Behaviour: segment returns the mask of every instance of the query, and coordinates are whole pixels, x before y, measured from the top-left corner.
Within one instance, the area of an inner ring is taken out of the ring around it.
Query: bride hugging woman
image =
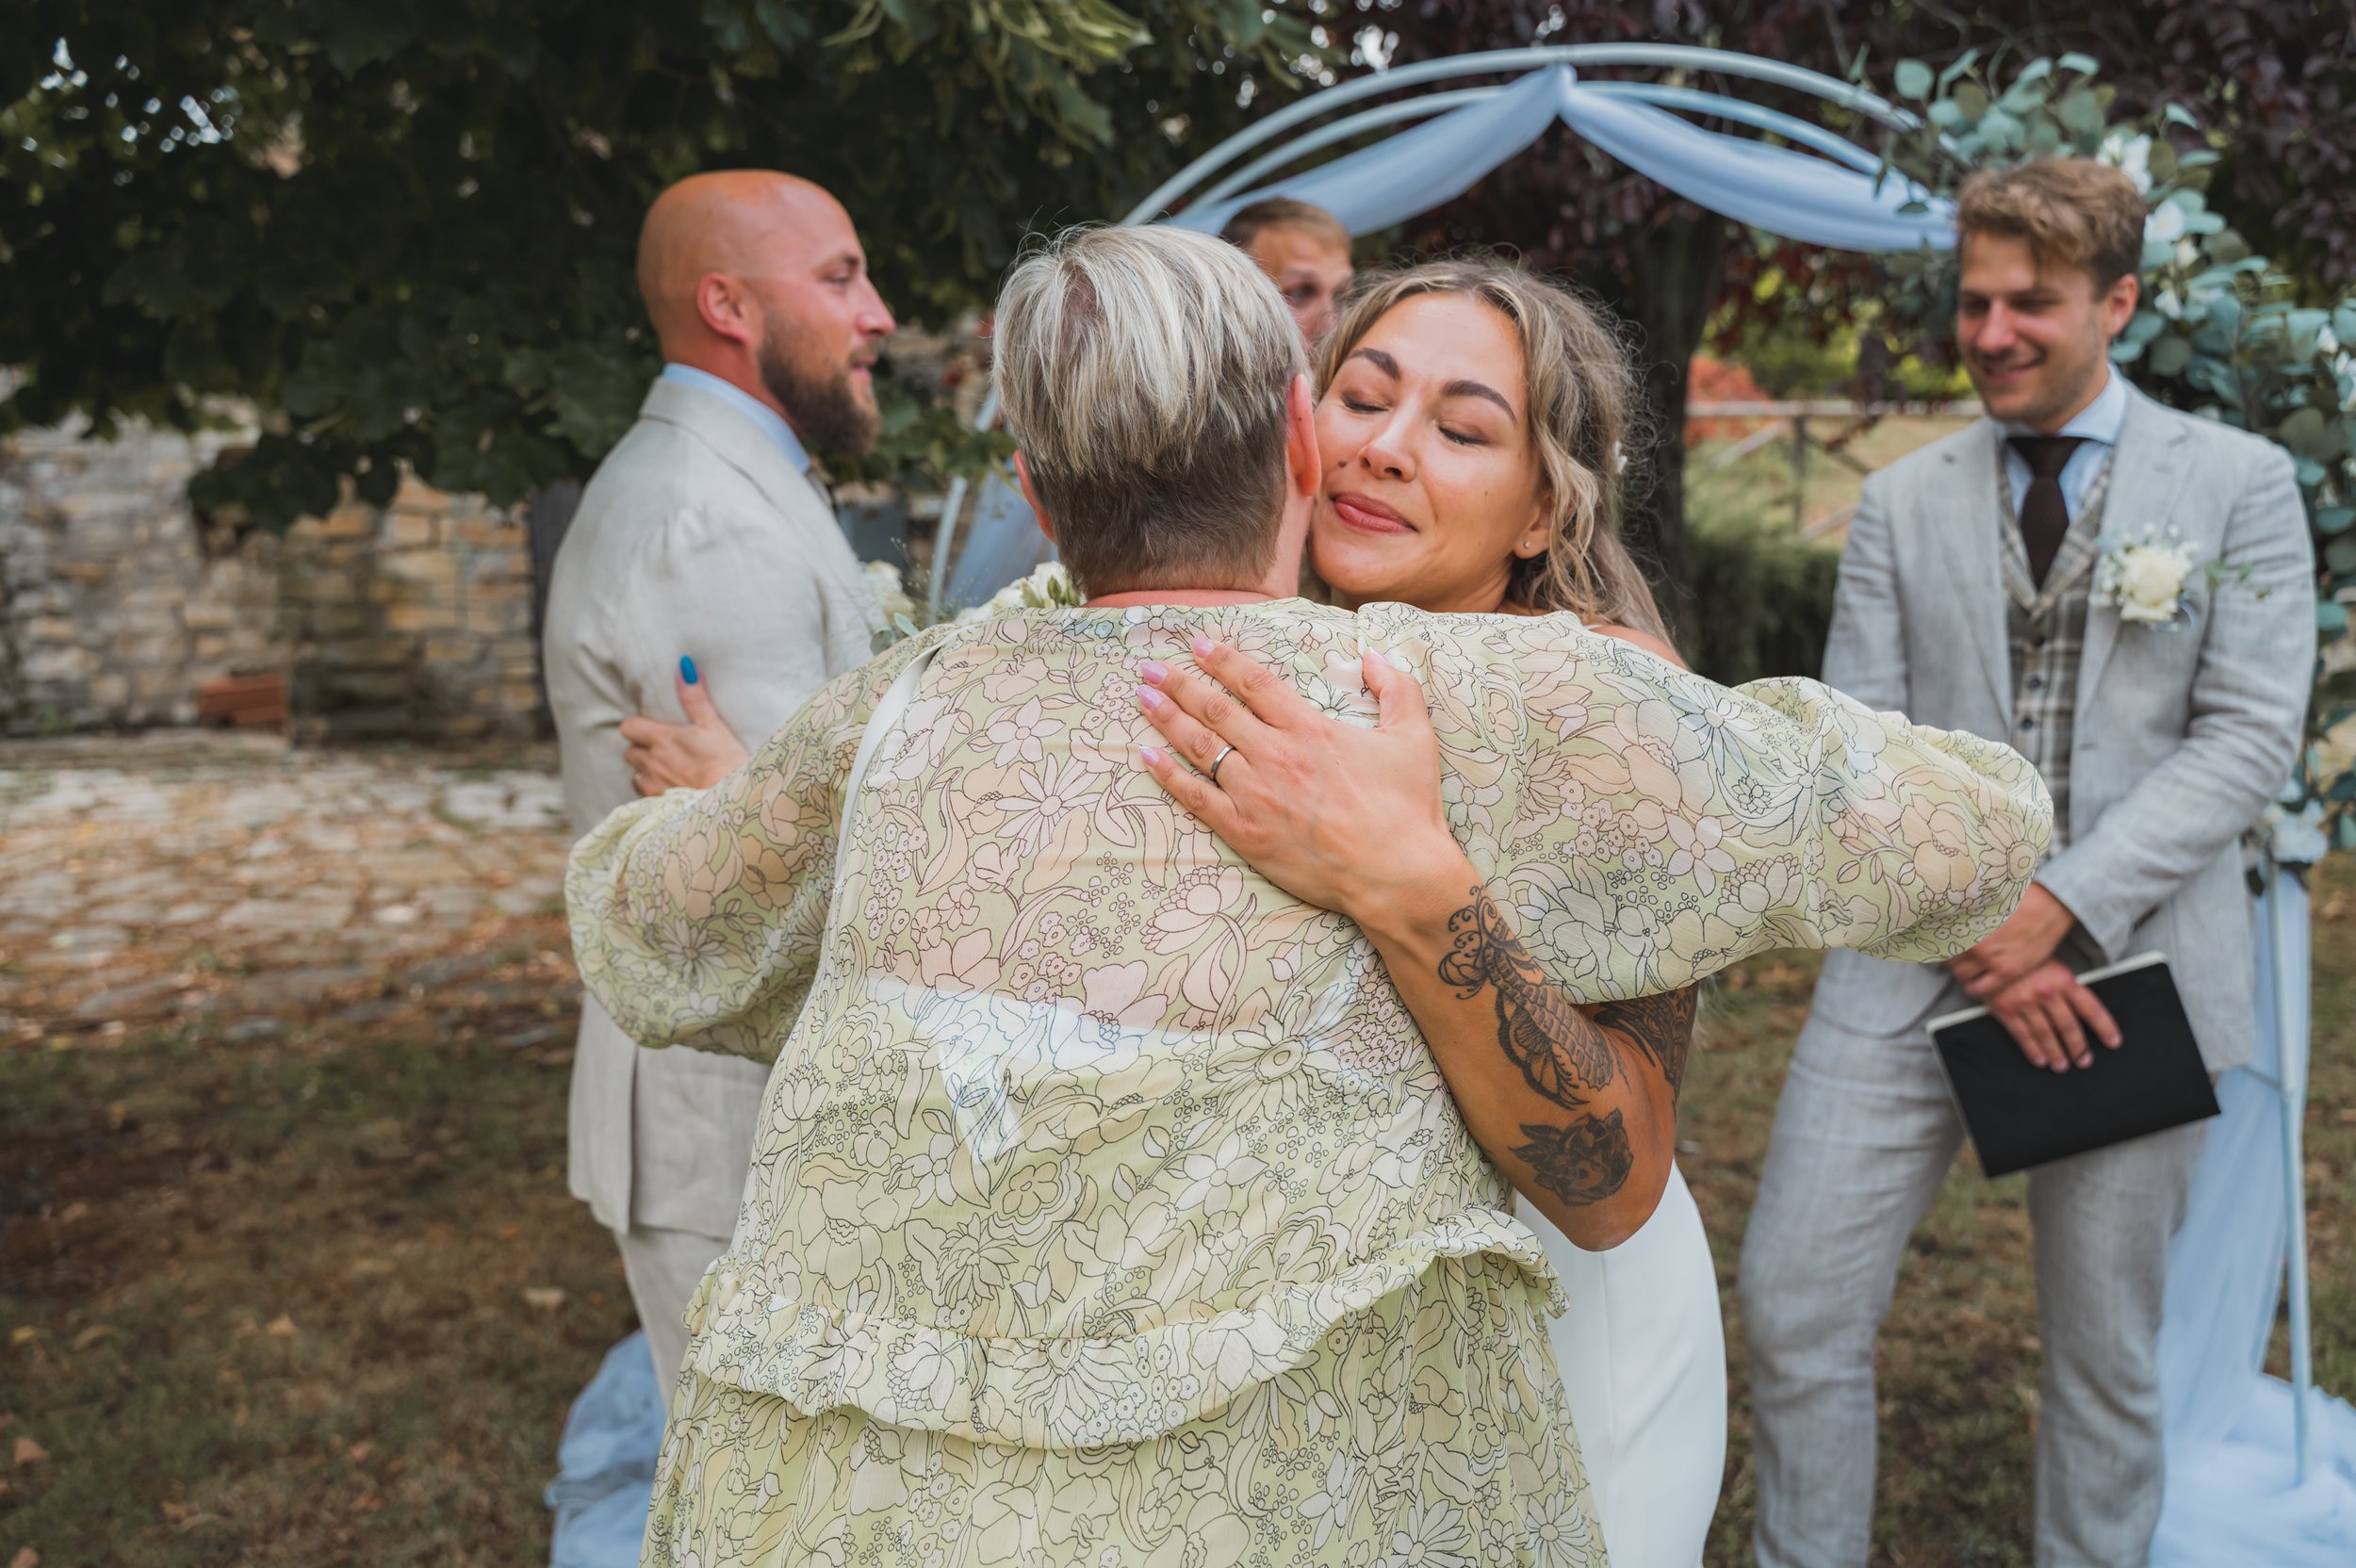
[[[1687,1009],[1644,1004],[1767,946],[1844,946],[1943,960],[2000,923],[2024,886],[1997,844],[2045,841],[2051,808],[2032,771],[2001,745],[1908,726],[1804,681],[1732,693],[1562,617],[1438,613],[1394,602],[1320,606],[1290,596],[1325,470],[1298,334],[1273,286],[1232,247],[1168,228],[1067,234],[1017,267],[998,304],[998,375],[1028,495],[1088,599],[928,629],[831,685],[722,780],[626,806],[576,845],[566,889],[583,981],[642,1045],[694,1043],[774,1063],[736,1235],[696,1293],[648,1527],[650,1564],[883,1560],[928,1550],[954,1563],[1364,1563],[1420,1549],[1439,1560],[1595,1565],[1607,1560],[1545,1317],[1562,1304],[1544,1250],[1513,1210],[1517,1192],[1575,1242],[1602,1249],[1641,1232],[1668,1184]],[[1421,763],[1366,775],[1396,808],[1333,887],[1271,879],[1221,841],[1243,792],[1313,711]],[[1215,745],[1165,743],[1146,717],[1192,701]],[[1186,686],[1203,663],[1238,680],[1242,699]]]

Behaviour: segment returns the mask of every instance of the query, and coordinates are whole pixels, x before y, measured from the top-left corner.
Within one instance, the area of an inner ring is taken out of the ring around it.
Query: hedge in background
[[[1698,672],[1729,686],[1771,676],[1818,677],[1831,616],[1840,553],[1796,535],[1777,517],[1697,502],[1689,509],[1686,561],[1694,609],[1677,629],[1680,650]]]

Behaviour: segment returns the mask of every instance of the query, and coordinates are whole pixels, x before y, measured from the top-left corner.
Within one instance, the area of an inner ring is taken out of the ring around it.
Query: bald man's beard
[[[795,363],[776,334],[765,337],[758,363],[764,386],[783,408],[805,443],[859,457],[873,449],[879,431],[879,414],[869,394],[864,397],[847,364],[816,374]]]

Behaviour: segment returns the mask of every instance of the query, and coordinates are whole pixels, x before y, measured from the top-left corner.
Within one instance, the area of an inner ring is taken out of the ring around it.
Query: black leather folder
[[[2092,1039],[2092,1065],[2058,1073],[2031,1064],[2012,1037],[1986,1008],[1977,1007],[1935,1018],[1928,1026],[1955,1102],[1986,1174],[1993,1178],[2217,1115],[2217,1102],[2163,955],[2148,953],[2079,976],[2106,1006],[2119,1029],[2122,1044],[2112,1050]]]

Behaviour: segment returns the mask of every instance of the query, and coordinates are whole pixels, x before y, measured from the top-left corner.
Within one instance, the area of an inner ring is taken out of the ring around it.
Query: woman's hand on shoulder
[[[748,760],[749,752],[717,711],[704,684],[685,678],[688,662],[682,660],[682,670],[675,678],[679,698],[688,723],[673,724],[638,714],[623,721],[618,732],[630,744],[624,756],[634,786],[643,796],[658,795],[674,788],[705,789],[715,785]]]
[[[1364,677],[1379,706],[1373,729],[1341,723],[1319,710],[1268,667],[1226,645],[1198,640],[1194,646],[1202,677],[1150,661],[1141,668],[1140,706],[1170,746],[1141,748],[1141,763],[1167,791],[1258,872],[1302,901],[1339,912],[1372,930],[1413,891],[1442,886],[1457,893],[1479,879],[1448,829],[1442,806],[1439,749],[1419,682],[1374,655],[1363,660]]]

